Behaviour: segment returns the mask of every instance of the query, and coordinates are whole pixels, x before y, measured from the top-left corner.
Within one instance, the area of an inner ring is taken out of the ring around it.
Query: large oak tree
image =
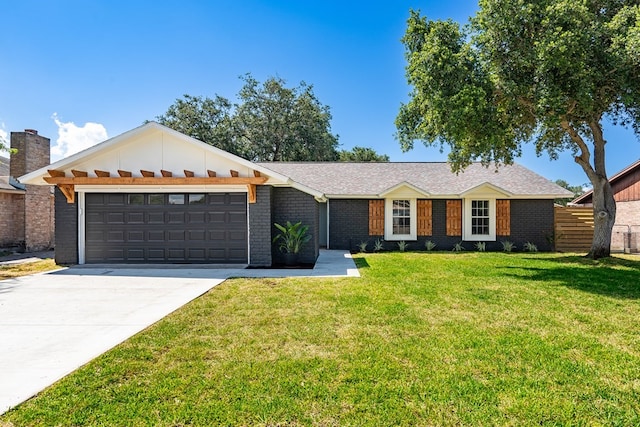
[[[313,91],[313,87],[304,83],[292,88],[286,86],[286,82],[279,78],[272,77],[261,83],[248,74],[240,78],[245,82],[238,94],[238,102],[234,103],[219,95],[212,98],[186,95],[170,106],[166,113],[156,118],[158,122],[209,144],[253,161],[311,161],[338,160],[338,137],[331,133],[331,117],[330,108],[319,101]]]
[[[522,143],[534,143],[538,153],[547,152],[554,160],[562,150],[570,150],[593,186],[594,236],[589,255],[594,258],[608,256],[616,208],[605,166],[605,140],[602,123],[605,117],[617,125],[632,126],[636,133],[640,133],[640,7],[635,0],[481,0],[479,11],[464,28],[452,21],[432,21],[411,10],[407,31],[403,39],[406,50],[408,80],[412,88],[409,103],[402,105],[396,121],[399,141],[404,150],[412,149],[415,139],[428,145],[438,144],[450,146],[449,158],[455,171],[461,170],[475,160],[494,164],[510,163],[521,154]]]

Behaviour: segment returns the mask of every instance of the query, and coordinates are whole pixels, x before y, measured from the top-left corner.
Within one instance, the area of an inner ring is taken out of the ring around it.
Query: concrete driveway
[[[78,266],[53,272],[0,281],[0,414],[30,398],[51,384],[221,283],[229,277],[358,277],[359,273],[349,252],[337,250],[321,250],[314,269],[227,269],[186,266],[141,266],[137,268],[106,266]]]
[[[75,267],[54,272],[0,281],[0,414],[28,399],[69,373],[221,283],[229,276],[238,274],[238,269],[134,269],[84,268]]]

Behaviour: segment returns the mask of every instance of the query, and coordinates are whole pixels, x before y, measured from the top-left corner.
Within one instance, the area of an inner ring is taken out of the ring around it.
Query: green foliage
[[[512,252],[515,248],[515,247],[514,243],[508,240],[503,240],[505,241],[501,241],[501,244],[504,252]]]
[[[383,240],[379,239],[376,239],[374,243],[374,252],[379,252],[383,250],[384,248]]]
[[[428,239],[425,243],[425,247],[426,251],[432,251],[437,245],[433,241],[429,240]]]
[[[457,253],[458,252],[464,251],[465,249],[462,242],[457,242],[459,243],[455,243],[452,249],[452,251]]]
[[[407,242],[403,241],[399,241],[398,243],[397,241],[397,245],[400,252],[404,252],[408,249],[409,245]]]
[[[331,117],[330,108],[319,102],[313,91],[313,87],[303,82],[297,87],[291,88],[286,87],[286,83],[282,78],[270,77],[263,84],[248,74],[240,78],[244,83],[237,96],[239,103],[233,103],[226,98],[216,95],[214,99],[184,95],[184,99],[178,99],[165,113],[156,118],[158,122],[207,143],[253,161],[329,161],[338,159],[338,137],[331,133]]]
[[[484,242],[476,242],[474,246],[477,251],[480,252],[485,252],[486,250],[486,243]]]
[[[368,242],[363,242],[365,241],[361,242],[358,245],[359,252],[364,253],[366,252],[368,244]]]
[[[530,242],[526,242],[523,246],[523,250],[525,251],[532,252],[537,252],[538,250],[537,246],[534,244]]]
[[[384,154],[379,154],[372,148],[356,146],[351,150],[341,150],[339,153],[339,160],[343,162],[389,162],[389,156]]]
[[[434,22],[411,10],[404,41],[407,62],[406,75],[412,89],[409,102],[401,107],[396,120],[398,138],[403,151],[411,149],[416,139],[430,145],[449,146],[449,159],[455,172],[461,171],[473,161],[479,160],[486,164],[508,164],[521,154],[521,144],[533,142],[538,153],[547,152],[553,160],[564,150],[570,150],[588,178],[594,190],[594,210],[605,214],[595,224],[592,257],[607,256],[615,214],[615,204],[605,168],[605,140],[602,130],[602,121],[605,117],[614,123],[632,127],[640,135],[640,5],[634,0],[573,1],[568,0],[480,0],[479,11],[464,28],[451,20]]]
[[[565,188],[573,193],[572,199],[554,199],[554,203],[564,206],[566,206],[568,202],[576,198],[584,193],[584,188],[589,185],[586,184],[575,186],[570,185],[567,181],[560,179],[556,179],[555,183],[561,187]]]
[[[284,253],[290,253],[297,254],[305,244],[311,240],[312,236],[307,234],[309,227],[298,222],[294,224],[289,221],[288,220],[284,226],[274,222],[274,226],[281,232],[273,238],[273,242],[278,244],[279,250]]]

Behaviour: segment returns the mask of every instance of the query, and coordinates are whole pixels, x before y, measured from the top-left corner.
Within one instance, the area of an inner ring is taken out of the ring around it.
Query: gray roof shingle
[[[540,196],[571,197],[570,192],[519,164],[501,167],[496,171],[495,167],[486,168],[479,163],[472,164],[464,172],[457,175],[452,172],[447,162],[385,163],[313,162],[304,163],[268,162],[258,164],[288,177],[295,181],[329,196],[369,196],[378,195],[400,184],[405,182],[434,197],[458,195],[486,183],[496,186],[516,196]]]

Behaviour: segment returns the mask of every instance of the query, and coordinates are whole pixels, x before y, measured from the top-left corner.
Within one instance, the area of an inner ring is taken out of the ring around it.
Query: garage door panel
[[[142,248],[130,248],[132,249],[127,249],[126,254],[126,258],[130,261],[141,262],[145,261],[145,250]]]
[[[168,230],[167,235],[167,240],[170,242],[183,242],[186,240],[185,237],[185,231],[183,230]]]
[[[186,213],[184,212],[168,212],[167,215],[167,223],[170,224],[184,224],[186,220]]]
[[[147,241],[150,242],[158,242],[163,243],[165,240],[165,232],[162,230],[148,230],[147,233]]]
[[[111,242],[118,243],[125,241],[125,231],[123,230],[109,230],[107,234],[107,242]]]
[[[127,230],[126,233],[127,233],[126,240],[128,242],[144,242],[144,232],[140,230]]]
[[[189,233],[188,240],[193,241],[202,241],[206,240],[206,231],[203,229],[199,230],[189,230]]]
[[[246,193],[228,193],[190,194],[186,193],[166,194],[98,194],[88,193],[85,198],[86,217],[85,252],[87,262],[115,262],[178,263],[190,262],[201,263],[246,263],[248,259]],[[177,199],[185,203],[175,203]]]
[[[140,211],[136,212],[127,212],[125,217],[126,219],[126,223],[129,224],[144,224],[144,219],[145,217],[144,212]]]
[[[189,211],[188,213],[187,211],[187,219],[190,224],[203,224],[205,223],[206,215],[204,211],[200,211],[196,212]]]
[[[165,213],[162,211],[157,212],[151,211],[152,212],[148,212],[147,222],[150,224],[164,224],[165,220]]]
[[[109,224],[124,224],[125,222],[125,213],[123,212],[110,212],[106,213],[106,223]]]

